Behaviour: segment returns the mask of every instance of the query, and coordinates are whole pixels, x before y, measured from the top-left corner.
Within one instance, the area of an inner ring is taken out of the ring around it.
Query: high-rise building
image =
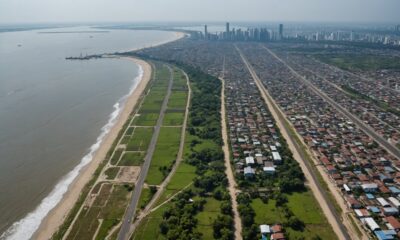
[[[350,33],[350,41],[354,41],[355,40],[354,37],[354,33],[352,30]]]
[[[205,25],[204,28],[204,38],[207,39],[208,39],[208,34],[207,25]]]
[[[283,37],[283,24],[279,24],[279,39],[282,39]]]
[[[395,29],[396,29],[396,31],[400,32],[400,25],[397,25]]]
[[[225,36],[228,41],[230,38],[230,25],[228,21],[226,24],[226,29]]]

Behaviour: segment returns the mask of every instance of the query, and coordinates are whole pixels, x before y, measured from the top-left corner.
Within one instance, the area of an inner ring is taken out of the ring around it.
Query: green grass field
[[[195,173],[195,167],[186,163],[182,162],[178,167],[176,171],[168,185],[167,185],[165,190],[158,200],[156,204],[157,205],[158,205],[162,203],[187,186],[192,183],[193,179],[197,176]]]
[[[208,240],[209,239],[214,239],[213,234],[213,229],[212,225],[214,221],[220,213],[220,201],[217,200],[213,198],[205,198],[207,202],[204,206],[203,211],[199,212],[196,216],[196,218],[198,221],[197,225],[197,229],[201,234],[202,232],[202,239]]]
[[[77,221],[74,225],[70,233],[67,237],[67,239],[92,239],[98,227],[100,228],[95,239],[104,239],[112,228],[118,223],[122,216],[128,203],[129,192],[127,188],[121,185],[114,185],[113,189],[111,184],[103,184],[99,194],[90,208],[84,208]],[[102,222],[100,226],[100,218]]]
[[[357,54],[329,54],[327,55],[315,55],[318,59],[326,63],[331,64],[343,69],[348,70],[356,69],[361,70],[372,70],[387,69],[400,70],[400,57],[380,56],[364,54],[363,55]]]
[[[159,229],[159,226],[162,221],[162,217],[163,213],[167,208],[169,204],[166,204],[150,214],[146,217],[138,227],[134,233],[131,239],[138,240],[162,240],[167,239],[161,233]]]
[[[185,76],[181,70],[175,69],[174,72],[174,82],[173,89],[176,90],[187,90],[187,81]]]
[[[151,192],[149,188],[143,188],[140,197],[139,202],[138,204],[139,208],[144,209],[146,206],[150,201],[154,195],[155,194]]]
[[[133,135],[129,141],[126,148],[127,151],[147,151],[148,146],[151,140],[153,133],[153,128],[145,127],[137,127],[135,130]]]
[[[133,125],[142,126],[155,126],[159,117],[159,112],[155,113],[142,113],[136,116],[135,117],[132,123]]]
[[[179,126],[183,124],[185,114],[183,113],[185,112],[166,112],[164,116],[163,123],[164,126]]]
[[[335,234],[323,214],[311,191],[301,193],[294,193],[290,195],[287,195],[288,201],[287,206],[292,211],[295,216],[305,223],[305,228],[303,232],[297,231],[288,227],[284,229],[289,233],[290,237],[295,239],[300,237],[304,237],[308,240],[317,235],[323,239],[337,239]],[[251,206],[256,211],[255,222],[257,225],[264,224],[270,224],[283,223],[287,220],[282,211],[281,208],[275,206],[276,201],[270,199],[266,205],[258,198],[252,201]]]
[[[105,171],[106,179],[111,180],[115,179],[115,178],[117,175],[119,171],[119,167],[111,167],[109,168]]]
[[[174,128],[170,127],[161,127],[160,133],[153,156],[148,174],[146,180],[147,184],[156,185],[160,184],[165,177],[165,172],[160,171],[160,168],[167,167],[165,168],[170,168],[176,159],[179,147],[181,133],[182,129],[179,127]]]
[[[171,95],[168,102],[168,109],[173,109],[184,110],[186,107],[187,100],[188,94],[186,91],[173,91],[171,94]]]
[[[111,164],[113,165],[117,164],[117,163],[121,156],[123,152],[123,150],[121,149],[117,149],[112,157],[110,161]]]
[[[125,152],[118,164],[118,166],[139,166],[143,163],[144,159],[144,152]]]

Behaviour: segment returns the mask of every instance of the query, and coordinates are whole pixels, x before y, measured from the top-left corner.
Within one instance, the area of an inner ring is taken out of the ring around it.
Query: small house
[[[244,176],[247,178],[253,178],[255,174],[255,171],[252,167],[248,166],[249,167],[245,167],[244,170]]]
[[[375,183],[364,183],[366,184],[362,184],[361,186],[364,192],[367,193],[372,193],[377,191],[378,189],[378,185]]]
[[[272,153],[272,157],[275,164],[280,164],[282,163],[282,159],[279,153],[280,152],[273,151]]]
[[[270,234],[271,232],[270,226],[265,224],[261,225],[260,226],[260,230],[261,234],[266,235],[266,234]]]
[[[263,167],[263,170],[265,174],[270,175],[274,175],[276,171],[275,168],[276,167]]]

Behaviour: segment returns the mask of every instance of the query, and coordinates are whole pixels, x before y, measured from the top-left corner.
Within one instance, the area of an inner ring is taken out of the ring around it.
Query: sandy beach
[[[143,76],[140,82],[130,96],[126,100],[124,107],[115,124],[103,141],[100,147],[89,164],[83,168],[79,175],[70,186],[63,198],[57,205],[47,216],[42,222],[39,228],[34,235],[32,239],[49,239],[62,223],[74,205],[78,198],[82,189],[91,178],[100,163],[105,157],[112,144],[117,137],[120,130],[122,128],[147,85],[151,77],[151,67],[147,62],[133,58],[127,58],[129,59],[142,67],[143,71]]]

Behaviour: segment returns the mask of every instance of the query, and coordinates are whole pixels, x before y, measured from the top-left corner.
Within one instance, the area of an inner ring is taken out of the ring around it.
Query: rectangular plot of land
[[[169,169],[172,165],[176,159],[179,147],[180,142],[180,138],[182,129],[179,127],[162,127],[160,132],[155,151],[153,156],[148,175],[147,174],[146,182],[151,185],[156,185],[160,184],[165,177],[169,172]]]
[[[165,126],[179,126],[183,124],[184,118],[184,113],[182,112],[168,112],[164,115],[163,124]]]
[[[111,159],[110,163],[113,165],[115,165],[118,161],[123,152],[123,149],[117,149]]]
[[[176,91],[172,92],[168,102],[168,108],[171,109],[184,109],[186,108],[187,96],[187,92],[181,91]]]
[[[139,166],[143,163],[144,157],[144,152],[125,152],[118,164],[118,166]]]
[[[126,150],[129,151],[147,151],[147,149],[151,140],[153,133],[153,128],[147,127],[137,127],[133,135],[127,145]]]
[[[132,125],[143,126],[152,126],[156,125],[159,115],[159,113],[141,113],[140,115],[136,116],[135,117],[134,122],[133,120]]]

